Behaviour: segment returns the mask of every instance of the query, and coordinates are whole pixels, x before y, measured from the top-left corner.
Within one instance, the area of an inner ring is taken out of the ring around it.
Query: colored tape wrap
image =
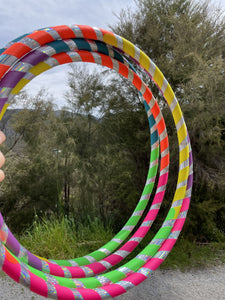
[[[187,130],[180,107],[172,89],[162,73],[147,55],[127,40],[106,30],[80,25],[60,26],[45,28],[23,36],[11,42],[4,48],[0,50],[0,117],[2,117],[13,97],[28,83],[36,76],[45,71],[60,64],[76,62],[87,62],[99,64],[115,70],[130,81],[137,89],[144,99],[143,101],[148,117],[151,135],[151,153],[149,170],[145,186],[140,199],[133,213],[122,229],[116,235],[113,239],[99,249],[83,257],[67,260],[54,260],[42,259],[31,253],[18,242],[9,229],[0,213],[0,266],[4,272],[16,281],[24,285],[34,292],[46,297],[57,299],[101,299],[118,296],[145,280],[151,273],[159,267],[173,247],[184,224],[190,201],[193,178],[193,170],[192,153]],[[166,127],[162,113],[155,99],[150,90],[136,73],[127,58],[140,65],[154,82],[163,95],[171,111],[176,126],[179,148],[179,169],[177,185],[171,206],[163,224],[153,239],[138,255],[122,266],[112,271],[106,271],[119,263],[137,247],[150,228],[157,215],[164,196],[168,178],[169,162],[169,145]],[[154,199],[146,216],[137,230],[133,232],[133,230],[140,220],[147,205],[154,186],[157,170],[159,154],[160,151],[160,170],[158,183]],[[125,241],[132,232],[132,236],[126,243]]]

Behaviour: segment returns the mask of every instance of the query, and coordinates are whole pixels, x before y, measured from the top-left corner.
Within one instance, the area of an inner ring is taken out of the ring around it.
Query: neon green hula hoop
[[[190,202],[193,179],[193,163],[191,146],[185,122],[180,107],[172,89],[160,70],[144,52],[125,39],[109,31],[89,26],[79,25],[67,26],[63,25],[41,29],[17,38],[0,50],[0,119],[1,119],[14,96],[28,83],[36,76],[49,69],[61,64],[76,62],[86,62],[95,63],[115,70],[130,81],[141,94],[148,118],[150,127],[151,147],[150,164],[145,186],[135,209],[128,221],[112,240],[97,250],[82,257],[66,260],[57,260],[41,258],[30,252],[18,242],[6,224],[0,212],[0,266],[3,271],[17,282],[25,286],[37,294],[54,299],[100,299],[116,297],[145,280],[165,259],[173,247],[181,231],[185,221]],[[108,270],[119,263],[135,249],[146,235],[157,215],[165,193],[169,168],[169,145],[166,127],[162,113],[151,91],[137,74],[129,62],[130,60],[142,67],[156,85],[166,101],[171,111],[176,126],[179,149],[179,170],[176,190],[168,213],[161,227],[155,236],[143,250],[135,257],[125,264],[112,271]],[[154,185],[158,167],[160,153],[160,167],[159,178],[155,194],[149,210],[138,229],[134,231],[146,208]],[[132,237],[126,240],[132,232]]]

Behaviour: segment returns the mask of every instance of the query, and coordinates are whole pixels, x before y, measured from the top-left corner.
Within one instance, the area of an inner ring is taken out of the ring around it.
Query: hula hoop
[[[111,262],[111,266],[119,262],[133,250],[138,244],[143,237],[143,228],[146,234],[149,228],[154,219],[150,218],[153,215],[156,216],[156,212],[158,211],[160,204],[159,200],[161,200],[161,195],[160,197],[157,192],[155,199],[157,199],[157,203],[153,202],[152,206],[155,207],[151,208],[147,216],[143,222],[141,227],[140,227],[139,231],[142,232],[142,236],[135,235],[135,244],[133,239],[129,240],[125,245],[112,256],[107,258],[107,260],[102,260],[100,266],[100,261],[96,267],[96,263],[93,263],[93,270],[90,265],[84,269],[85,268],[66,268],[56,269],[55,265],[48,261],[47,262],[42,260],[44,269],[41,270],[45,272],[47,269],[48,273],[52,268],[53,272],[50,274],[59,275],[64,274],[65,277],[82,277],[99,274],[98,273],[106,270],[108,268],[104,264]],[[23,255],[27,258],[27,251],[25,256],[25,249],[21,248],[23,251]],[[165,169],[162,169],[163,174],[165,174]],[[147,221],[149,226],[146,226]],[[57,271],[61,274],[57,274],[56,270]],[[152,213],[153,208],[154,209],[154,213]],[[164,138],[164,144],[166,141]],[[10,241],[9,244],[13,244]],[[162,175],[163,179],[165,176]],[[20,259],[22,257],[19,255]],[[36,261],[38,259],[36,256]],[[116,255],[117,259],[115,260]],[[129,248],[129,252],[127,251]],[[162,191],[161,185],[160,186]],[[157,210],[156,208],[157,205]],[[137,240],[138,237],[138,242]],[[81,274],[84,273],[86,274]]]
[[[146,279],[148,275],[160,265],[169,253],[176,241],[184,223],[190,200],[192,183],[192,153],[185,123],[178,103],[170,86],[160,71],[144,53],[126,40],[105,30],[83,26],[74,25],[70,27],[62,26],[43,29],[24,36],[15,41],[5,48],[0,58],[1,89],[0,96],[2,116],[7,107],[7,101],[29,81],[28,63],[32,61],[35,66],[33,75],[37,75],[49,68],[48,61],[55,65],[73,61],[87,61],[104,65],[111,68],[116,68],[122,75],[131,80],[146,100],[145,107],[149,106],[154,117],[156,125],[160,139],[161,157],[161,171],[160,176],[168,174],[168,162],[169,154],[168,149],[163,142],[166,137],[166,128],[158,106],[149,90],[137,75],[127,68],[125,61],[121,62],[117,50],[131,58],[143,67],[159,88],[167,101],[172,112],[177,131],[180,152],[179,159],[179,170],[177,187],[170,210],[162,226],[152,241],[138,256],[122,267],[114,271],[92,278],[75,279],[61,278],[43,273],[23,262],[25,256],[29,257],[29,252],[20,245],[20,252],[16,253],[12,246],[13,237],[2,218],[0,225],[4,238],[0,243],[0,264],[5,272],[15,280],[29,287],[33,291],[41,295],[59,299],[102,299],[108,297],[114,297]],[[97,257],[89,256],[80,259],[78,263],[74,259],[73,262],[81,265],[90,264],[89,266],[77,267],[68,267],[82,270],[81,277],[97,274],[102,271],[102,266],[107,265],[106,270],[111,264],[105,258],[104,263],[96,262],[112,252],[119,246],[134,228],[135,221],[139,220],[143,212],[138,204],[129,221],[109,245],[114,249],[100,248],[101,255]],[[71,53],[70,49],[72,42],[67,39],[83,39],[83,42],[87,43],[86,39],[100,42],[110,48],[118,60],[108,57],[100,52],[97,45],[97,53],[92,53],[93,47],[89,50],[79,50]],[[141,236],[135,236],[130,240],[118,251],[114,255],[118,258],[130,253],[132,249],[140,240]],[[60,269],[58,265],[66,261],[46,261],[42,259],[42,270],[51,273],[49,266]],[[59,44],[54,46],[57,51],[49,57],[46,53],[50,50],[49,45],[45,47],[45,52],[37,53],[39,48],[55,41]],[[144,227],[150,227],[153,220],[153,210],[158,211],[159,207],[154,207],[155,203],[152,207],[150,219],[142,223],[139,233],[145,231]],[[156,198],[161,197],[165,192],[165,186],[158,184]],[[63,40],[67,45],[69,52],[60,52],[59,40]],[[67,266],[62,266],[61,271],[61,276],[71,275]],[[154,176],[147,179],[146,185],[154,182]],[[150,195],[146,193],[141,201],[148,200]],[[15,254],[19,254],[18,258],[9,251],[10,246]],[[74,289],[75,285],[79,288]],[[143,192],[147,190],[146,186]]]
[[[161,173],[162,173],[159,178],[159,182],[158,186],[160,191],[157,190],[155,197],[156,200],[153,200],[152,207],[153,205],[154,212],[157,212],[156,207],[157,205],[159,209],[164,193],[161,192],[165,190],[165,186],[168,176],[168,167],[167,165],[165,169],[162,168]],[[18,245],[19,244],[15,245],[14,250],[13,248],[9,246],[9,249],[15,254],[17,254],[18,250],[19,249],[20,249],[20,253],[16,256],[22,257],[21,255],[26,256],[24,257],[31,256],[31,254],[25,250],[22,246],[18,246]],[[148,187],[150,180],[151,182],[152,184],[155,178],[156,177],[148,176],[148,182],[147,182],[145,190],[141,199],[141,201],[148,199],[144,199],[142,198],[146,198],[146,188]],[[154,154],[155,148],[156,148],[158,154],[158,144],[153,143],[158,138],[151,135],[151,139],[153,142],[152,149],[151,154]],[[155,219],[151,219],[150,212],[148,215],[145,219],[143,223],[144,223],[144,228],[149,229],[149,227],[145,225],[147,221],[152,223]],[[140,241],[143,237],[143,232],[141,237],[137,236],[133,237],[140,240],[136,243],[129,243],[134,245],[130,246],[131,250],[129,249],[131,251],[137,246]],[[164,153],[164,157],[167,152],[165,145],[166,147],[168,139],[167,136],[164,139],[163,145],[161,145],[161,149],[163,148]],[[56,273],[52,273],[50,271],[49,269],[48,262],[45,261],[42,271],[44,269],[52,274],[56,275],[59,275]],[[150,162],[150,171],[152,171],[152,169],[156,164],[156,160],[151,157]],[[136,209],[132,216],[140,215],[143,211]],[[10,242],[11,232],[10,235],[8,233],[8,237],[7,241],[9,240],[8,244],[10,245],[15,244],[15,240]],[[120,260],[129,254],[128,250],[124,257],[124,254],[122,257],[118,254],[122,252],[117,253],[116,255],[120,256]],[[94,259],[96,260],[92,255],[88,255],[89,260],[93,261]],[[70,271],[66,273],[65,272],[65,277],[71,277]],[[91,270],[88,272],[81,277],[87,276],[91,274]],[[149,118],[151,122],[154,122],[153,118]],[[77,276],[74,272],[72,272],[72,276]],[[14,69],[16,69],[19,67],[15,64]],[[157,135],[156,129],[153,135]],[[5,224],[5,231],[9,230],[7,228]],[[20,70],[22,69],[21,64],[19,64],[20,68]],[[27,69],[27,66],[23,66],[24,69]],[[119,243],[120,243],[124,240],[120,239]],[[76,260],[73,260],[72,263],[73,265]],[[148,111],[149,111],[149,107],[147,106],[146,106]],[[62,274],[62,270],[60,270],[60,274]],[[147,194],[149,199],[150,194]],[[108,251],[109,255],[109,251],[107,247],[106,248]],[[37,264],[33,266],[35,267],[36,266],[37,268]],[[150,211],[153,210],[150,207]],[[103,261],[103,266],[105,267],[104,263]],[[25,76],[23,77],[27,76],[27,72]],[[115,241],[115,238],[112,240]],[[102,248],[104,248],[105,249],[104,245]],[[63,261],[64,264],[66,262],[64,261]],[[48,53],[49,55],[49,51],[48,49]],[[155,203],[156,201],[157,199],[157,203]],[[156,214],[154,214],[155,216],[156,218]],[[31,261],[31,265],[32,267],[32,263]],[[79,276],[81,275],[79,272]],[[28,76],[30,77],[29,73]],[[123,249],[119,249],[122,250],[123,252]],[[62,261],[61,262],[60,264],[62,264]],[[161,187],[164,186],[164,188]],[[124,248],[125,244],[123,247]],[[127,249],[130,247],[126,248]],[[79,261],[81,260],[80,258]],[[67,263],[68,265],[68,260]]]
[[[164,178],[162,181],[163,175],[162,177],[161,175],[159,182],[161,182],[162,183],[160,186],[162,192],[162,186],[164,182],[164,186],[166,182],[168,176],[164,176],[166,179]],[[21,63],[18,63],[20,71],[22,68],[27,70],[27,66],[25,66],[21,67]],[[155,159],[152,163],[152,159],[151,158],[150,170],[151,172],[151,164],[153,164],[153,167],[156,163]],[[134,213],[136,215],[140,215],[140,210],[137,209]],[[55,47],[54,46],[53,51],[50,51],[48,45],[48,55],[50,55],[49,52],[54,53],[56,52],[54,51]],[[144,194],[143,192],[143,196],[141,199],[142,201],[147,199],[143,199],[143,197],[146,198],[146,190]],[[164,145],[166,145],[168,138],[164,139]],[[77,47],[77,45],[74,47],[72,47],[76,49],[78,48],[79,50],[79,42]],[[18,66],[16,65],[12,68],[14,69],[18,69]],[[145,191],[149,184],[149,178],[145,189]],[[67,44],[73,42],[74,44],[74,41],[68,41],[67,39]],[[168,170],[168,166],[166,169],[164,169],[163,173]],[[59,48],[59,44],[57,40],[57,44],[56,47]],[[151,154],[154,153],[154,149],[155,150],[153,147]],[[24,248],[23,250],[22,247],[20,252],[24,252]],[[18,250],[14,249],[14,253],[18,252],[16,251]],[[102,49],[103,46],[104,45],[100,45]],[[80,48],[82,49],[85,47],[83,46]],[[60,47],[61,52],[62,51],[62,47]],[[91,48],[90,46],[88,50],[92,49]],[[44,51],[46,51],[46,48],[44,48]],[[30,74],[28,74],[29,78],[30,76]],[[18,246],[14,248],[19,248]],[[92,41],[92,45],[93,47],[93,43]],[[117,56],[119,55],[117,52]],[[28,59],[30,58],[26,58],[26,60]],[[133,226],[137,224],[135,222],[135,224]],[[14,91],[16,88],[15,86]],[[87,45],[86,48],[88,48]],[[16,84],[19,85],[19,84],[20,83]],[[130,221],[126,222],[129,223],[129,222]],[[9,244],[11,244],[10,241]],[[120,61],[122,60],[121,58]],[[150,177],[149,175],[148,178]],[[10,249],[12,250],[11,247]],[[20,254],[19,255],[21,258]],[[27,72],[26,75],[27,76]],[[62,42],[61,43],[62,45]],[[89,43],[90,45],[90,42]],[[25,75],[24,76],[25,78]],[[148,109],[149,111],[149,108]],[[157,132],[156,133],[157,135]],[[165,149],[165,146],[164,147]],[[157,196],[157,193],[156,194]],[[159,203],[159,200],[158,201]],[[154,204],[154,201],[153,202]],[[93,261],[93,258],[92,259]]]

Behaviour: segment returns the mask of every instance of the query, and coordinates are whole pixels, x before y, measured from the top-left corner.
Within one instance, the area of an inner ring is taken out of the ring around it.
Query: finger
[[[2,153],[1,151],[0,153],[0,167],[2,167],[5,162],[5,158],[3,154]],[[0,144],[2,144],[5,140],[6,139],[5,135],[1,130],[0,133]],[[4,172],[1,170],[0,171],[0,182],[4,180],[5,176]]]
[[[0,144],[2,144],[5,140],[6,139],[5,135],[1,130],[0,133]]]
[[[1,170],[0,171],[0,182],[4,180],[5,176],[4,172]]]
[[[2,167],[5,162],[5,158],[1,151],[0,152],[0,167]]]

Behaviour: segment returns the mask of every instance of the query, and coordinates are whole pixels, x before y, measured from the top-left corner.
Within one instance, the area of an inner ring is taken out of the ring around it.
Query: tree
[[[123,10],[119,16],[117,25],[112,26],[113,31],[126,38],[142,49],[157,65],[161,69],[177,94],[182,87],[182,84],[188,82],[194,70],[199,69],[199,63],[210,60],[213,57],[224,56],[224,32],[225,26],[222,12],[218,10],[212,10],[208,2],[204,1],[197,3],[191,0],[136,0],[136,8],[135,12]]]
[[[116,25],[112,27],[113,31],[130,40],[144,51],[159,67],[163,72],[174,90],[181,105],[188,127],[193,149],[194,159],[194,189],[189,220],[189,234],[199,240],[216,240],[224,237],[224,223],[225,201],[224,194],[225,188],[224,181],[225,147],[224,138],[225,126],[224,96],[225,92],[224,79],[225,64],[224,60],[225,54],[225,31],[224,12],[212,8],[209,2],[204,1],[197,3],[191,0],[168,0],[136,0],[137,9],[133,11],[122,11]],[[163,112],[169,125],[170,141],[172,152],[172,158],[177,156],[173,146],[176,142],[174,128],[167,109],[163,108]],[[175,186],[176,176],[169,181],[169,186]],[[171,173],[175,174],[177,163],[171,166]],[[171,187],[165,196],[171,199]]]
[[[66,96],[69,105],[69,109],[73,112],[75,126],[73,130],[73,137],[77,142],[77,150],[79,163],[77,167],[77,173],[80,179],[76,196],[81,206],[79,209],[80,214],[85,211],[84,207],[88,207],[88,214],[92,216],[97,215],[101,220],[106,221],[110,218],[115,219],[118,227],[122,226],[123,220],[128,217],[138,199],[145,180],[140,174],[147,172],[146,166],[146,162],[149,158],[148,152],[149,144],[142,144],[137,141],[142,135],[148,142],[148,126],[142,105],[137,91],[125,80],[114,72],[110,72],[104,69],[103,74],[97,70],[91,71],[86,68],[82,69],[77,67],[72,67],[72,72],[69,73],[68,81],[69,89]],[[141,155],[146,159],[141,160]],[[143,128],[147,130],[143,133]]]
[[[55,159],[53,153],[55,146],[54,132],[52,135],[50,124],[55,121],[55,115],[52,103],[47,99],[45,94],[42,90],[36,97],[27,97],[27,108],[22,110],[18,110],[14,113],[9,121],[8,127],[11,131],[11,135],[20,137],[16,145],[12,145],[8,144],[8,149],[6,149],[6,164],[5,168],[6,174],[6,178],[2,186],[3,192],[0,199],[3,213],[10,219],[9,223],[14,229],[19,230],[32,223],[35,212],[39,215],[46,213],[52,213],[57,212],[58,197],[57,182],[57,176]]]

